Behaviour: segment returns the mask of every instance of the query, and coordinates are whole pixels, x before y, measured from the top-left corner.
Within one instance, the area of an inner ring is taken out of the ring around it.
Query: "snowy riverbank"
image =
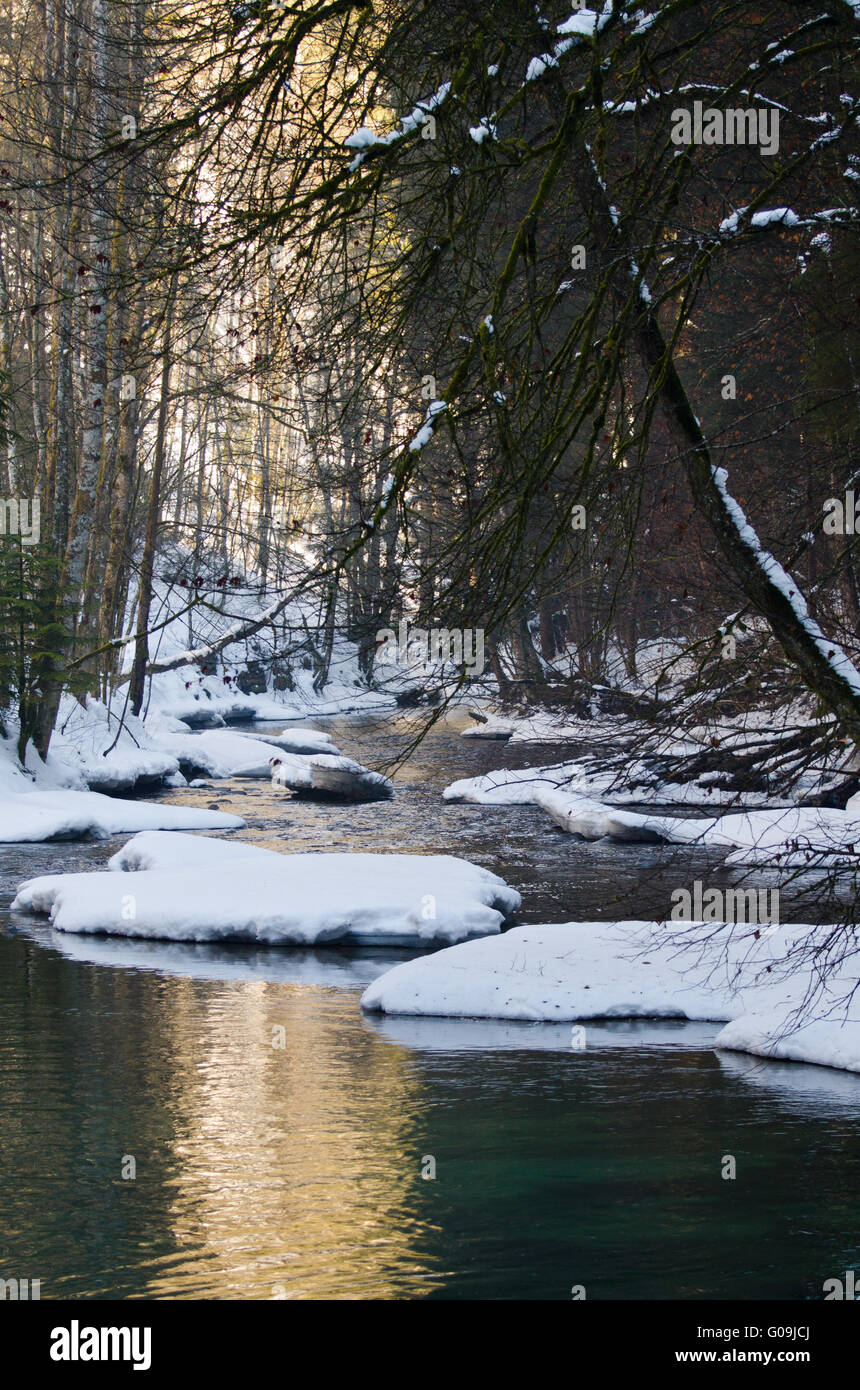
[[[860,1071],[860,999],[843,1002],[858,983],[857,956],[834,971],[809,1017],[796,1016],[814,979],[806,951],[815,928],[804,926],[783,927],[761,932],[724,926],[710,935],[706,949],[666,924],[635,922],[583,922],[512,929],[496,939],[470,942],[395,966],[366,989],[361,1002],[364,1010],[397,1015],[500,1019],[548,1022],[635,1018],[708,1020],[727,1024],[714,1038],[715,1047]],[[583,1037],[574,1035],[574,1045],[583,1045]]]

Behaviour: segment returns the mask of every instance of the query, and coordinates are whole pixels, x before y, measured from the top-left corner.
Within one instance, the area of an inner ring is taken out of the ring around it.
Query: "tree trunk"
[[[171,369],[172,329],[178,274],[174,271],[168,291],[165,319],[159,406],[154,453],[138,594],[135,648],[129,695],[132,712],[139,716],[143,704],[148,653],[148,630],[152,598],[154,566],[160,517],[161,488],[165,451],[167,417]]]

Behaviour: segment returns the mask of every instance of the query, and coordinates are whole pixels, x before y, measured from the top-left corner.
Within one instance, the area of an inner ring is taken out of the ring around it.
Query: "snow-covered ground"
[[[394,967],[368,987],[361,999],[364,1010],[403,1015],[513,1019],[543,1022],[645,1017],[716,1021],[728,1024],[714,1039],[715,1046],[860,1071],[860,997],[844,1002],[856,984],[860,962],[856,955],[834,970],[810,1018],[796,1017],[810,983],[810,970],[801,949],[819,928],[794,925],[760,931],[726,926],[704,946],[666,924],[577,922],[514,929],[497,938],[466,943]]]
[[[62,699],[56,728],[51,741],[51,757],[68,768],[70,779],[79,774],[83,784],[96,791],[113,792],[132,791],[146,784],[161,785],[166,781],[181,784],[178,761],[169,749],[159,745],[130,710],[110,709],[100,701],[88,696],[85,705],[66,693]]]
[[[56,930],[193,942],[230,940],[279,945],[344,944],[430,947],[495,933],[520,904],[520,895],[489,871],[452,856],[433,856],[320,853],[283,855],[262,848],[200,837],[148,836],[123,848],[105,872],[40,876],[21,885],[12,909],[49,915]]]

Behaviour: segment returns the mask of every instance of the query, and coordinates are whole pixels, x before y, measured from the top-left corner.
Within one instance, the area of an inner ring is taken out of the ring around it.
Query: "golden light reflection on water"
[[[414,1132],[419,1089],[408,1052],[381,1042],[358,1024],[356,996],[349,994],[316,1009],[317,991],[263,983],[229,986],[203,998],[174,983],[171,1017],[165,1020],[174,1054],[170,1151],[166,1154],[168,1213],[179,1254],[153,1271],[145,1297],[294,1298],[388,1298],[426,1295],[443,1281],[423,1247],[433,1229],[418,1211],[421,1155]],[[285,1047],[272,1047],[273,1028],[285,1030]]]

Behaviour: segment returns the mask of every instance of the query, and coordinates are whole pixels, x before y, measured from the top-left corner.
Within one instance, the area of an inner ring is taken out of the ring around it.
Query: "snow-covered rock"
[[[357,801],[367,801],[391,798],[394,794],[393,782],[383,775],[368,769],[346,757],[329,755],[317,755],[302,757],[284,752],[280,757],[271,760],[272,785],[303,793],[345,798]]]
[[[119,873],[135,873],[149,871],[180,871],[199,874],[212,868],[222,868],[226,865],[244,866],[247,862],[278,864],[284,857],[274,851],[240,840],[224,840],[200,835],[151,830],[138,833],[107,861],[107,870]],[[79,880],[83,888],[93,880],[93,872],[87,872],[38,876],[20,885],[13,905],[16,909],[41,914],[50,914],[56,891]]]
[[[150,870],[203,869],[228,863],[263,862],[280,862],[284,857],[277,852],[239,839],[224,840],[202,835],[178,834],[157,830],[139,832],[108,860],[108,870],[120,872],[133,872]]]
[[[501,741],[509,739],[514,733],[516,725],[513,720],[491,715],[473,726],[462,730],[461,736],[470,739],[497,740]]]
[[[0,803],[0,843],[34,842],[88,838],[105,838],[112,835],[150,829],[193,830],[242,828],[245,823],[240,817],[201,808],[164,805],[124,799],[93,792],[60,789],[56,790],[31,790],[4,796]]]
[[[452,856],[432,856],[316,853],[284,855],[258,847],[186,837],[187,861],[177,868],[177,846],[151,836],[143,846],[127,845],[112,867],[132,871],[47,875],[21,884],[12,908],[49,915],[56,930],[181,941],[240,941],[275,944],[342,944],[428,947],[495,933],[520,904],[519,895],[491,872]],[[135,871],[136,862],[154,866]]]

